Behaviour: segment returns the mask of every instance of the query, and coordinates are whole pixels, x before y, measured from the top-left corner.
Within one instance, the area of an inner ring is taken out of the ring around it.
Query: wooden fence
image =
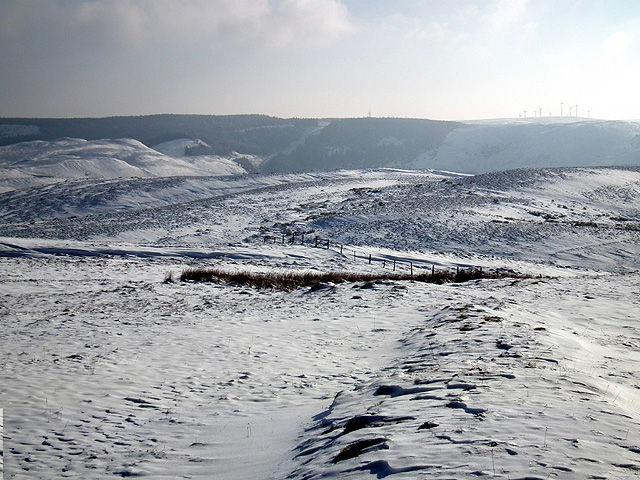
[[[366,261],[370,265],[376,265],[394,272],[400,271],[409,273],[411,277],[426,273],[434,276],[438,273],[453,274],[454,269],[456,277],[464,276],[466,271],[479,272],[481,277],[489,277],[512,276],[517,274],[511,270],[497,268],[489,270],[483,272],[483,267],[470,265],[451,267],[438,267],[437,272],[434,264],[424,261],[416,262],[396,259],[391,257],[375,257],[370,253],[366,253],[351,247],[346,247],[341,243],[316,236],[310,236],[303,233],[294,232],[292,233],[281,233],[273,235],[264,235],[264,244],[276,244],[296,246],[303,246],[314,248],[331,249],[348,258],[353,258],[354,262],[359,260]]]

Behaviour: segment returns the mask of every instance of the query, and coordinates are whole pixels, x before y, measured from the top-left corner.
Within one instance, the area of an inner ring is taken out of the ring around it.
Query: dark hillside
[[[396,166],[401,167],[425,152],[438,148],[450,132],[464,124],[454,122],[412,119],[382,118],[360,118],[354,119],[335,120],[316,134],[309,137],[291,153],[278,155],[265,164],[264,170],[271,172],[296,171],[308,171],[321,169],[364,168]]]
[[[0,138],[0,145],[7,145],[25,141],[42,140],[53,140],[63,137],[83,138],[87,140],[127,138],[137,139],[149,147],[167,141],[182,138],[199,138],[211,146],[211,151],[205,153],[224,154],[234,151],[247,154],[262,155],[270,155],[275,154],[301,137],[306,130],[317,125],[317,120],[291,119],[283,119],[261,115],[238,115],[220,116],[198,115],[153,115],[149,116],[63,119],[0,118],[0,124],[9,125],[33,125],[39,127],[40,132],[36,134],[6,137]]]

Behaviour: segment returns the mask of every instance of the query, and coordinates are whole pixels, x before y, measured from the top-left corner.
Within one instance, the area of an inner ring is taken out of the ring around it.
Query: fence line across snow
[[[418,270],[426,270],[433,276],[444,271],[448,275],[455,268],[457,278],[470,270],[478,273],[486,278],[491,276],[491,270],[483,272],[483,267],[472,266],[440,267],[436,271],[436,267],[433,263],[424,261],[417,262],[400,260],[392,257],[375,257],[369,253],[358,252],[354,247],[345,247],[344,244],[315,236],[310,240],[307,234],[305,242],[305,233],[298,232],[282,233],[278,235],[264,235],[264,245],[269,243],[296,246],[305,246],[313,248],[333,249],[347,258],[353,257],[353,261],[357,261],[361,259],[368,262],[369,265],[378,264],[382,263],[382,268],[387,268],[387,263],[393,272],[404,270],[409,271],[411,277],[419,275]],[[496,277],[510,273],[508,269],[501,269],[496,267],[493,275]]]

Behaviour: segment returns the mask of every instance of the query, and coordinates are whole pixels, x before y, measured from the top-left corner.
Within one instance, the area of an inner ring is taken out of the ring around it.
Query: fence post
[[[432,265],[432,277],[435,276],[435,265]]]
[[[296,236],[295,231],[293,234],[292,232],[292,237],[291,244],[294,245],[295,243],[295,234]]]
[[[318,236],[316,236],[315,239],[315,246],[318,247]]]
[[[356,252],[354,249],[353,254],[354,261],[356,261]]]
[[[302,233],[301,236],[301,244],[304,245],[304,235],[306,234]]]
[[[267,238],[269,237],[265,236],[264,238],[264,242],[266,245],[267,242]]]
[[[372,257],[370,253],[369,255],[369,264],[373,263],[372,262]]]
[[[325,248],[329,249],[330,247],[330,241],[328,238],[327,243],[327,247]]]
[[[386,268],[386,259],[383,259],[383,268]]]
[[[283,232],[282,237],[282,244],[285,244],[285,235]]]
[[[396,260],[394,260],[393,263],[393,270],[395,273],[396,267]]]
[[[413,264],[411,261],[410,264],[411,277],[413,280]]]
[[[340,253],[342,256],[343,252],[343,245],[340,245]]]

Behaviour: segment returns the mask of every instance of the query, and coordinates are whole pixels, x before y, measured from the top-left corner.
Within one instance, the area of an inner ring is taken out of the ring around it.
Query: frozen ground
[[[633,478],[640,475],[640,332],[638,323],[640,170],[579,168],[511,171],[471,177],[445,173],[386,170],[214,178],[85,179],[0,194],[0,255],[1,275],[0,406],[4,410],[4,478],[108,478],[112,477],[258,479],[311,478]],[[398,270],[465,267],[508,268],[533,277],[439,285],[402,282],[327,285],[290,292],[264,291],[224,284],[163,283],[166,276],[190,266],[216,266],[232,269],[390,270],[395,259]]]

